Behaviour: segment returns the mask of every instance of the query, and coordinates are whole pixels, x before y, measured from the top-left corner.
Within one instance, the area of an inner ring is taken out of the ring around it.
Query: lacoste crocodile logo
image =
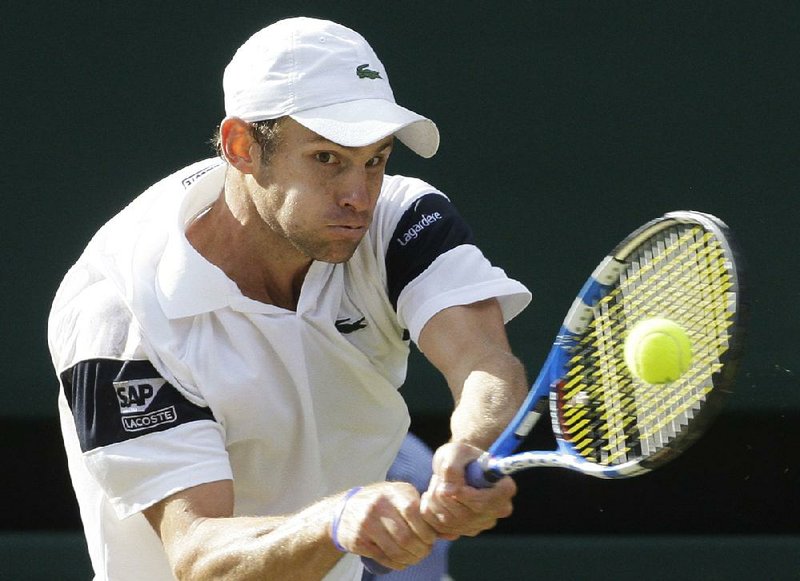
[[[382,78],[379,72],[369,69],[369,64],[361,64],[356,69],[357,76],[362,79],[380,79]]]
[[[338,331],[343,334],[349,334],[364,328],[368,325],[367,324],[364,317],[352,323],[350,318],[336,319],[335,326]]]

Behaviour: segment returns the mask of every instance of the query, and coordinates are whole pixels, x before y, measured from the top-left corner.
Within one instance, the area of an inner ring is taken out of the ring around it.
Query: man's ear
[[[259,147],[253,136],[251,124],[238,117],[227,117],[221,122],[220,131],[222,153],[229,164],[245,174],[252,174],[259,160],[255,147]]]

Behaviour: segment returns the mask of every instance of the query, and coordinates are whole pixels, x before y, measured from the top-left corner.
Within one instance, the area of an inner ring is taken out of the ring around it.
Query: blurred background
[[[751,316],[746,349],[733,398],[705,438],[664,470],[630,481],[605,482],[561,471],[530,471],[520,476],[516,513],[491,532],[456,543],[450,555],[454,579],[705,579],[800,578],[800,397],[798,229],[800,170],[800,3],[786,1],[692,1],[370,2],[290,1],[52,2],[6,0],[0,21],[2,229],[2,386],[0,390],[0,441],[5,467],[0,483],[0,579],[91,578],[56,421],[57,382],[47,352],[46,318],[57,284],[97,228],[153,182],[188,163],[214,154],[207,142],[224,113],[220,76],[236,48],[255,31],[278,18],[301,15],[329,18],[358,30],[369,40],[387,68],[398,102],[436,120],[443,137],[438,156],[425,161],[399,147],[390,164],[390,172],[421,177],[446,192],[473,226],[480,246],[494,262],[533,289],[534,303],[508,327],[515,348],[532,375],[538,370],[567,307],[588,273],[614,244],[640,223],[677,208],[715,213],[733,228],[746,261]],[[414,431],[433,447],[445,441],[451,401],[444,383],[416,353],[404,392],[411,407]]]

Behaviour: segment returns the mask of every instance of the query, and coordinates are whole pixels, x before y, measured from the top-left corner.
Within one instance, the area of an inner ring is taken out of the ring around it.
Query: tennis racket
[[[702,434],[730,391],[741,340],[743,309],[740,270],[727,226],[713,215],[681,210],[646,223],[623,240],[594,270],[570,308],[547,358],[524,403],[506,429],[484,455],[467,466],[466,481],[476,488],[488,488],[505,476],[530,467],[559,467],[606,479],[640,476],[676,458]],[[624,343],[628,330],[639,321],[655,317],[667,318],[684,327],[692,344],[693,356],[689,369],[677,380],[668,384],[650,385],[632,376],[624,360]],[[557,450],[514,452],[538,422],[549,410]],[[378,574],[390,571],[370,559],[363,559],[368,569]]]
[[[526,399],[511,423],[483,456],[467,466],[466,481],[475,488],[488,488],[502,477],[530,467],[562,467],[600,478],[624,478],[644,474],[674,459],[701,435],[730,391],[740,343],[742,311],[741,276],[727,226],[713,215],[681,210],[646,223],[623,240],[596,268],[569,309],[549,354]],[[692,344],[693,355],[689,369],[673,383],[650,385],[633,376],[624,362],[624,341],[631,326],[650,317],[665,317],[683,326]],[[548,409],[557,446],[555,451],[515,451]]]

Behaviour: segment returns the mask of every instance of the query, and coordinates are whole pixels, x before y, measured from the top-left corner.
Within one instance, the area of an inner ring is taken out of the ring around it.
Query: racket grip
[[[366,557],[361,557],[362,563],[367,571],[373,574],[377,575],[381,575],[386,574],[393,570],[382,565],[376,561],[370,558]]]
[[[465,482],[474,488],[492,488],[496,482],[500,480],[502,476],[490,470],[485,469],[481,459],[471,461],[466,467],[465,472]]]

